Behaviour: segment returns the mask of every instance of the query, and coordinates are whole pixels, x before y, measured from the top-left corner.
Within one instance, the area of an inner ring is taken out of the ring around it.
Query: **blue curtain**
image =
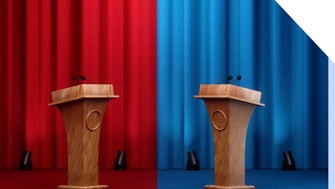
[[[158,0],[157,7],[157,55],[157,161],[159,169],[174,168],[186,168],[187,152],[191,150],[196,150],[202,168],[213,168],[214,163],[212,131],[206,108],[202,100],[196,99],[192,96],[198,94],[200,84],[226,83],[226,76],[231,75],[235,77],[230,83],[263,92],[261,101],[267,106],[256,108],[249,123],[246,144],[246,168],[281,168],[284,151],[291,150],[298,168],[328,168],[328,163],[328,79],[328,59],[289,16],[272,0],[256,1],[244,0]],[[241,81],[235,79],[237,75],[243,76]]]

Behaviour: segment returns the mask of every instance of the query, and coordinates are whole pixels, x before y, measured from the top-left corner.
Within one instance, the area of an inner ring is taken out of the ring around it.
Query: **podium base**
[[[59,184],[58,189],[108,189],[108,185],[103,185],[87,186],[80,186],[64,185],[60,185]]]
[[[236,186],[227,186],[211,185],[205,185],[205,187],[203,188],[208,189],[253,189],[256,187],[252,185]]]

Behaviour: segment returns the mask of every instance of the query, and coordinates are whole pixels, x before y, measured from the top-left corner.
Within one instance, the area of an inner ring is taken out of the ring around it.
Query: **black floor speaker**
[[[119,151],[118,152],[117,157],[116,157],[114,166],[114,170],[127,170],[127,167],[126,152],[121,150]]]
[[[285,151],[287,152],[283,152],[284,160],[283,158],[282,166],[282,170],[296,170],[295,160],[294,159],[291,151]]]
[[[199,161],[197,157],[196,151],[191,151],[189,152],[188,153],[187,169],[188,170],[200,170],[200,165]]]
[[[24,151],[22,155],[20,160],[20,164],[19,169],[22,170],[32,170],[33,167],[32,162],[31,155],[32,157],[32,152],[28,151]]]

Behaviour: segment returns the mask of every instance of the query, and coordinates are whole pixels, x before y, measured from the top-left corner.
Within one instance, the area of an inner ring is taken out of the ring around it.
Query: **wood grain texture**
[[[108,186],[98,184],[98,172],[99,140],[102,120],[108,101],[112,98],[118,98],[113,93],[112,85],[84,84],[52,92],[52,96],[53,102],[49,105],[53,105],[57,106],[61,113],[63,118],[67,137],[68,163],[68,185],[61,185],[57,188],[85,188],[89,189],[108,188]]]
[[[199,95],[196,95],[193,97],[198,98],[223,98],[232,99],[257,105],[262,106],[264,106],[264,104],[260,103],[261,96],[261,92],[229,84],[213,84],[205,85],[207,84],[203,84],[201,85],[200,86]]]
[[[104,185],[90,186],[75,186],[65,185],[62,185],[58,186],[58,189],[107,189],[108,187],[108,185]]]
[[[108,84],[81,84],[75,86],[55,91],[52,92],[52,101],[53,102],[48,105],[51,106],[76,100],[78,100],[86,98],[116,98],[120,97],[118,95],[114,95],[113,86],[114,85]]]
[[[203,188],[208,189],[254,189],[255,187],[251,185],[249,186],[243,185],[245,186],[225,186],[209,185],[205,185],[205,187]]]
[[[252,113],[256,105],[263,106],[265,105],[260,102],[261,94],[260,92],[231,85],[200,85],[199,95],[195,96],[195,98],[200,98],[204,100],[212,126],[212,130],[214,139],[214,156],[215,160],[214,175],[214,179],[215,185],[207,185],[205,188],[213,189],[218,188],[232,188],[236,189],[241,188],[254,188],[254,186],[245,186],[245,141],[248,124]]]

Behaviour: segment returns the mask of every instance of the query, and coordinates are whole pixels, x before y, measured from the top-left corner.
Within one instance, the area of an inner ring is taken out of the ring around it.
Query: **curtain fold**
[[[32,151],[33,167],[38,168],[60,168],[67,167],[67,153],[65,128],[59,111],[54,107],[47,107],[51,100],[51,91],[68,87],[82,83],[111,83],[114,87],[114,92],[121,97],[110,101],[105,114],[100,140],[100,168],[107,168],[113,167],[118,150],[125,150],[127,154],[128,166],[132,168],[156,168],[156,121],[155,117],[156,107],[156,19],[156,2],[152,0],[144,0],[143,4],[136,1],[80,0],[69,1],[65,0],[9,0],[0,2],[0,68],[1,81],[2,88],[0,102],[1,107],[0,114],[3,121],[1,128],[5,131],[0,133],[0,147],[1,155],[0,168],[14,168],[18,166],[21,153],[26,149]],[[83,75],[87,77],[86,81],[71,80],[71,75]]]
[[[282,151],[292,150],[298,168],[327,168],[328,138],[327,58],[321,51],[285,13],[274,1],[257,2],[253,1],[189,0],[144,0],[140,2],[132,0],[72,0],[0,0],[0,81],[2,88],[0,95],[0,117],[3,121],[0,134],[0,168],[17,168],[22,151],[26,149],[32,151],[34,168],[62,168],[67,166],[66,136],[62,118],[57,109],[46,105],[51,101],[51,91],[79,84],[81,82],[71,80],[71,75],[85,75],[87,79],[84,83],[111,83],[120,98],[110,101],[106,111],[100,138],[100,168],[112,168],[118,150],[126,150],[129,168],[185,168],[188,151],[196,149],[202,168],[213,168],[213,142],[210,123],[203,101],[192,98],[198,93],[200,83],[227,83],[226,75],[234,76],[231,84],[262,91],[262,101],[267,106],[256,108],[249,123],[246,142],[246,168],[281,168]],[[243,76],[241,82],[236,79],[237,75]]]
[[[196,0],[172,1],[158,0],[158,47],[157,71],[158,77],[157,94],[158,102],[157,106],[158,168],[186,168],[187,152],[191,150],[196,150],[202,168],[213,168],[213,142],[210,123],[204,103],[192,97],[198,93],[200,84],[227,83],[226,76],[231,75],[235,77],[230,83],[263,92],[261,101],[267,106],[256,108],[249,123],[246,142],[246,168],[281,168],[283,157],[282,152],[292,150],[298,168],[327,168],[328,145],[327,140],[328,133],[327,116],[328,107],[327,96],[327,57],[285,13],[274,1],[259,2],[249,1],[226,1],[214,0],[210,1]],[[237,82],[236,75],[242,75],[242,80]]]

